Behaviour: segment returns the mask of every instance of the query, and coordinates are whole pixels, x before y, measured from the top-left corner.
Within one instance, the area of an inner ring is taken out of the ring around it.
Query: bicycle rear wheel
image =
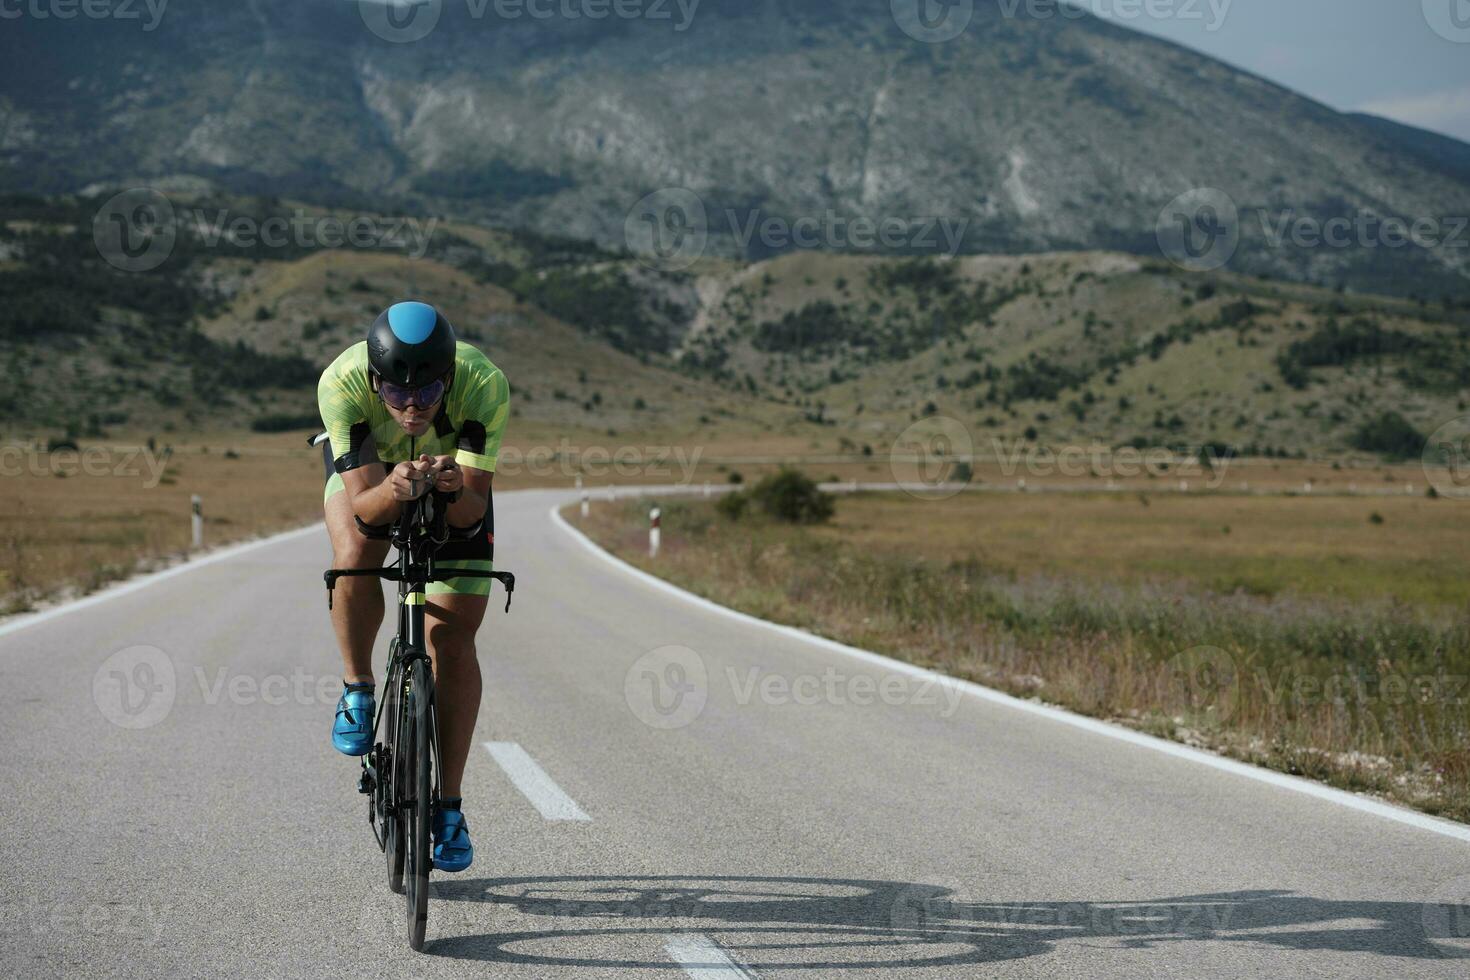
[[[422,950],[425,939],[431,859],[431,812],[432,798],[431,746],[434,735],[431,725],[432,679],[427,662],[421,659],[413,662],[409,668],[409,684],[406,694],[404,718],[407,736],[401,743],[405,756],[403,771],[409,776],[404,787],[405,805],[402,809],[406,858],[404,872],[408,930],[410,946],[417,951]]]

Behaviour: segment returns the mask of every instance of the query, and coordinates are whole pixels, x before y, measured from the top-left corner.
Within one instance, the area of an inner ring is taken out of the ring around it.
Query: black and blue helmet
[[[370,367],[373,373],[384,380],[405,387],[421,387],[448,376],[454,367],[457,349],[455,333],[449,321],[434,307],[420,302],[401,302],[390,307],[379,316],[368,331],[367,340]]]

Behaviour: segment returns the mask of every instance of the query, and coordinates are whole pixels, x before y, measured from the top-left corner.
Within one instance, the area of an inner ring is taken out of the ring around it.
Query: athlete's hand
[[[434,489],[442,493],[454,494],[464,486],[464,476],[463,471],[452,456],[447,456],[434,457],[432,461],[434,484]]]
[[[432,463],[429,456],[423,455],[419,460],[397,464],[390,473],[388,480],[394,501],[406,502],[414,500],[426,493],[432,481],[431,469]]]

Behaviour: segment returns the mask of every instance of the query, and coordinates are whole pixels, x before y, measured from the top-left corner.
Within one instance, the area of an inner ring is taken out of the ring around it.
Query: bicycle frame
[[[328,605],[331,610],[336,582],[344,577],[373,577],[398,583],[398,629],[390,650],[384,692],[401,690],[407,669],[418,659],[429,663],[424,610],[428,584],[456,578],[489,578],[499,580],[506,589],[506,612],[510,609],[516,577],[508,572],[456,569],[441,571],[435,568],[434,554],[452,537],[469,538],[479,531],[480,525],[457,531],[446,526],[444,496],[431,492],[410,503],[397,521],[387,529],[370,527],[358,519],[359,528],[369,537],[389,540],[398,551],[395,565],[366,569],[330,569],[323,574],[328,591]],[[426,710],[431,733],[435,801],[439,795],[440,750],[435,698],[431,684]],[[368,763],[378,760],[374,751],[362,759],[363,772],[358,785],[361,792],[370,795],[386,776]],[[384,696],[374,720],[373,745],[378,745],[387,707],[394,699]],[[390,816],[401,803],[393,780],[388,781],[391,791],[386,810]],[[380,846],[385,846],[386,827],[373,825]],[[399,760],[389,759],[390,765],[396,766]],[[370,824],[375,817],[370,807]]]

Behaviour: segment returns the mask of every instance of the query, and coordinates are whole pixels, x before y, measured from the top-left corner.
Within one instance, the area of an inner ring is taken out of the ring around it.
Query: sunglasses
[[[404,410],[413,405],[425,410],[438,403],[445,393],[445,380],[441,379],[417,388],[400,386],[386,381],[380,381],[379,393],[383,401],[389,406],[397,410]]]

